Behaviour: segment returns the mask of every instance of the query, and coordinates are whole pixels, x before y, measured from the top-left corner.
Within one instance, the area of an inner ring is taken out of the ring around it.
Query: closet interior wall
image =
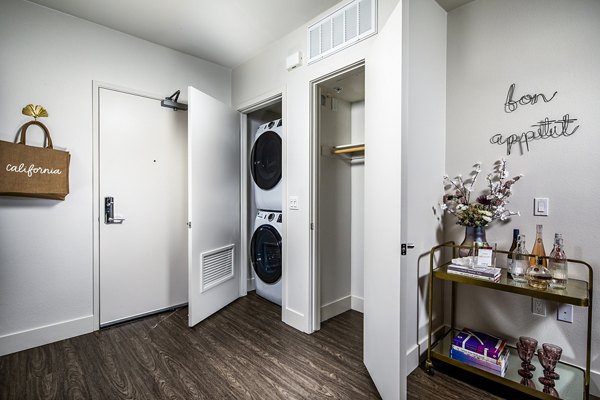
[[[279,100],[278,102],[271,104],[247,114],[247,147],[248,151],[247,158],[249,164],[251,161],[251,154],[255,136],[257,129],[262,125],[271,121],[282,118],[282,104]],[[247,208],[247,222],[246,220],[248,242],[251,240],[254,229],[255,220],[257,215],[258,209],[256,205],[254,191],[254,184],[252,176],[250,171],[252,167],[248,164],[247,184],[249,189],[247,198],[245,203]],[[247,291],[255,290],[255,285],[252,273],[252,264],[249,256],[246,261],[247,269],[248,284]]]
[[[319,257],[321,322],[350,309],[363,312],[363,268],[364,226],[363,222],[364,176],[364,157],[352,160],[347,156],[336,156],[331,154],[331,148],[340,145],[364,143],[364,94],[346,98],[340,93],[325,87],[321,87],[319,114],[319,147],[321,151],[319,163],[318,214],[318,247]],[[355,75],[354,80],[361,80],[364,87],[364,75]]]

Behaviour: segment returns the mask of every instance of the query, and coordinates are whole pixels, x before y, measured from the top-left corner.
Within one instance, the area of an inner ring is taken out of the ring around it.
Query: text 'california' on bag
[[[70,155],[67,151],[55,150],[47,127],[39,121],[31,121],[24,124],[20,129],[20,138],[17,143],[0,141],[0,195],[7,196],[17,196],[64,200],[69,191],[69,171]],[[38,125],[43,131],[46,138],[46,148],[26,145],[26,131],[32,125]]]

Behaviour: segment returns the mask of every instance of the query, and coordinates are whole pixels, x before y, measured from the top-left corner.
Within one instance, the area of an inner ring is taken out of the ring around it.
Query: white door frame
[[[99,123],[99,103],[100,89],[110,90],[160,101],[163,97],[142,91],[129,88],[104,82],[93,80],[93,96],[92,100],[93,110],[92,163],[93,168],[92,175],[92,182],[93,194],[92,198],[93,222],[93,325],[94,330],[100,330],[100,251],[100,225],[103,218],[103,203],[100,197],[100,190],[99,186],[100,172],[99,160],[100,156],[99,151],[100,128]]]
[[[311,225],[310,236],[310,264],[309,297],[309,318],[311,329],[311,333],[320,330],[321,320],[321,301],[320,297],[321,280],[319,260],[319,227],[318,223],[319,219],[318,212],[319,164],[320,153],[319,142],[319,135],[320,115],[319,111],[320,97],[319,84],[353,70],[366,67],[365,59],[362,59],[318,78],[310,82],[310,97],[311,101],[310,114],[310,125],[311,129],[310,136],[310,182],[310,221]]]
[[[282,212],[283,216],[282,229],[282,240],[284,244],[282,250],[282,269],[283,289],[285,293],[287,278],[287,248],[286,244],[287,228],[287,215],[285,198],[287,198],[287,157],[287,122],[285,89],[281,88],[265,94],[240,105],[235,108],[240,114],[240,122],[241,126],[240,143],[241,154],[240,161],[240,193],[241,197],[240,224],[241,239],[240,244],[240,261],[241,265],[240,286],[240,296],[247,296],[247,282],[248,278],[247,271],[247,267],[249,258],[248,251],[248,245],[250,237],[248,224],[248,207],[247,200],[250,194],[250,189],[248,183],[248,175],[250,172],[248,166],[249,139],[247,121],[248,114],[277,102],[282,102],[282,118],[284,122],[282,128],[282,180],[284,178],[282,196]],[[286,296],[282,292],[282,307],[284,310],[287,303]]]

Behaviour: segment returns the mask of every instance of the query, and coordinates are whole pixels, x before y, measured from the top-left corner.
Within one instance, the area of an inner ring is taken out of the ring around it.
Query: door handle
[[[112,197],[105,197],[105,212],[104,210],[105,218],[105,224],[122,224],[125,219],[126,218],[114,218],[114,198]]]

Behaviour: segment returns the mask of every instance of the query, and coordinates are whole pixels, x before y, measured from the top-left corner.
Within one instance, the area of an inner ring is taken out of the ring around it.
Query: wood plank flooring
[[[281,322],[280,308],[252,294],[238,300],[192,329],[187,327],[187,308],[155,316],[6,356],[0,358],[0,399],[318,399],[322,398],[345,399],[373,399],[379,396],[362,362],[362,315],[353,310],[323,324],[323,330],[312,335],[301,333]]]
[[[362,314],[351,310],[323,323],[320,331],[308,336],[280,322],[280,308],[250,293],[193,328],[187,328],[187,308],[158,315],[6,356],[0,358],[0,399],[294,399],[380,399],[379,395],[362,362]],[[432,378],[419,368],[408,377],[408,398],[412,400],[459,399],[515,399],[517,395],[500,391],[497,396],[438,371]]]

